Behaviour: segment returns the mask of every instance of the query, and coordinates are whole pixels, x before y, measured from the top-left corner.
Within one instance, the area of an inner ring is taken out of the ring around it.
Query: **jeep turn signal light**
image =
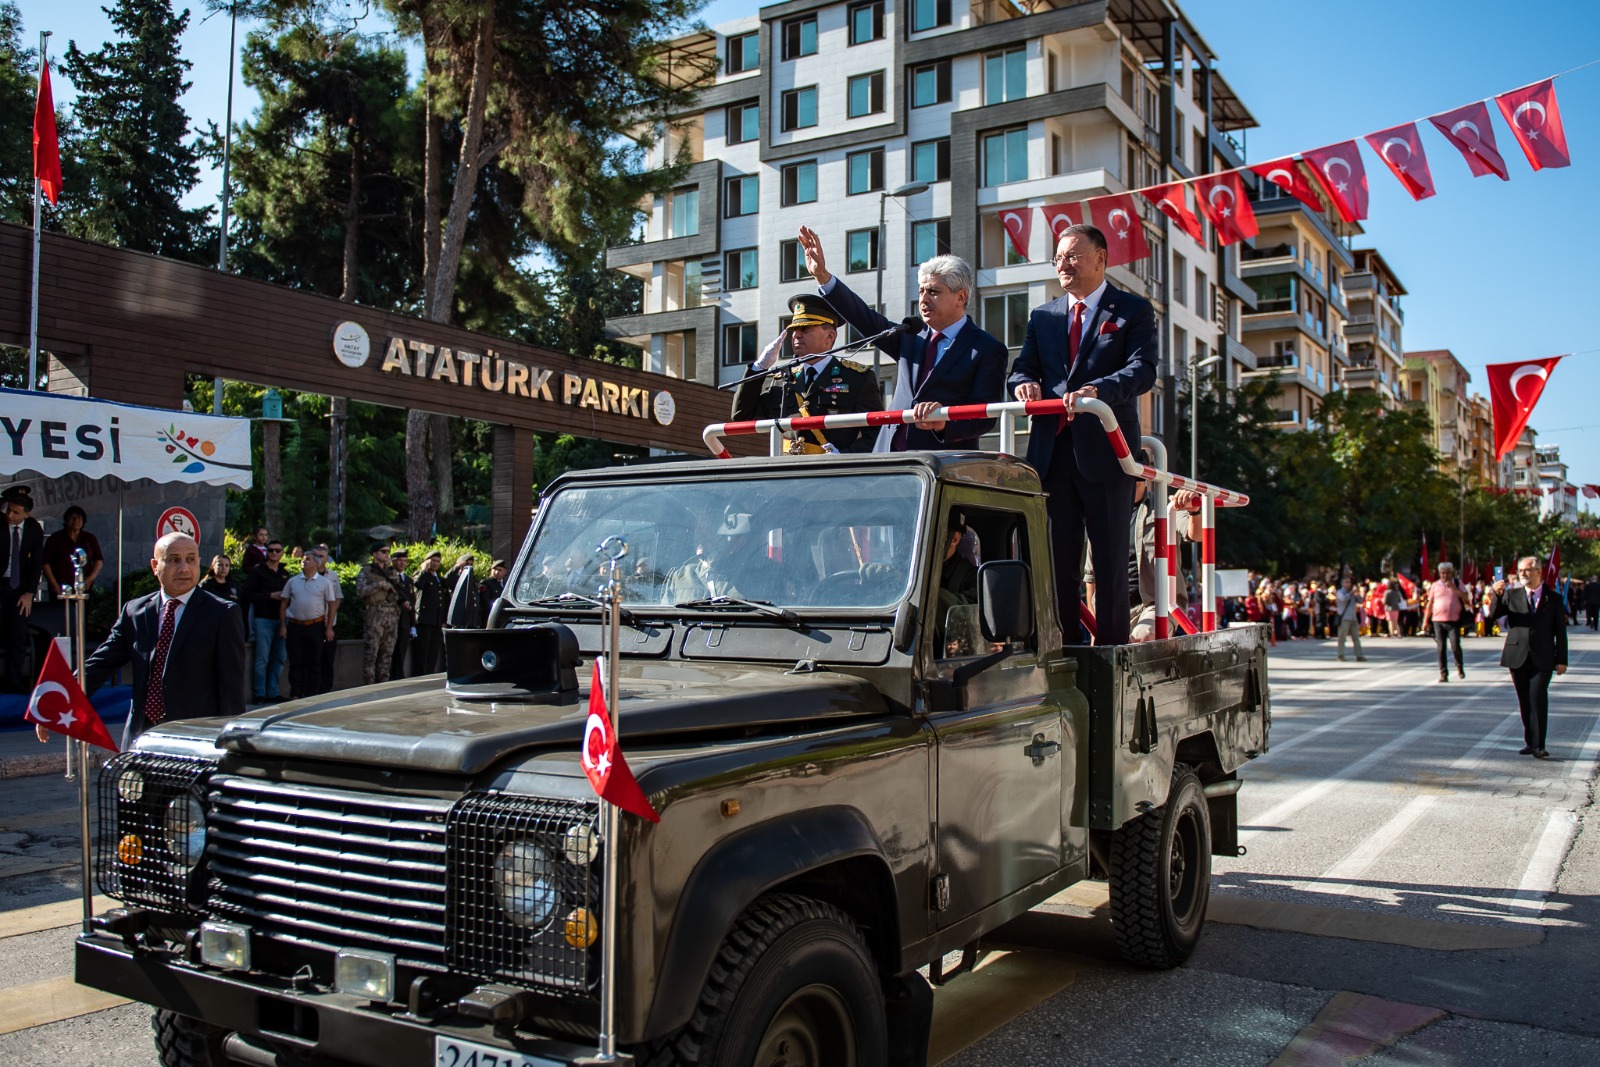
[[[578,948],[589,948],[598,938],[598,925],[592,913],[586,908],[577,908],[567,915],[564,922],[564,934],[568,944]]]
[[[130,866],[136,866],[141,863],[143,850],[142,841],[138,836],[130,834],[121,838],[117,846],[117,856],[120,862]]]
[[[725,817],[732,817],[737,816],[740,812],[740,801],[736,798],[730,798],[721,801],[720,808],[721,814]]]

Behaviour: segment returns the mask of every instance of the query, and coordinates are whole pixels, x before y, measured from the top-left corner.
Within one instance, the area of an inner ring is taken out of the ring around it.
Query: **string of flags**
[[[1260,232],[1241,177],[1249,170],[1319,212],[1331,207],[1346,224],[1368,218],[1369,184],[1358,142],[1353,139],[1266,162],[1066,204],[1040,207],[1050,232],[1056,236],[1068,225],[1092,222],[1106,235],[1109,267],[1135,261],[1150,254],[1134,196],[1142,196],[1197,242],[1204,241],[1200,215],[1210,222],[1222,246],[1254,237]],[[1571,159],[1552,77],[1494,96],[1494,103],[1533,170],[1571,166]],[[1460,154],[1474,177],[1491,175],[1509,181],[1509,168],[1498,147],[1487,100],[1481,100],[1426,118]],[[1418,119],[1369,134],[1362,139],[1415,201],[1436,195]],[[1017,255],[1027,260],[1033,208],[1012,206],[996,213]],[[1191,186],[1197,213],[1189,204]]]

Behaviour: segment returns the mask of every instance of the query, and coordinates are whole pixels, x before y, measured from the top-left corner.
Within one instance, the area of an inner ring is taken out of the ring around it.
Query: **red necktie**
[[[145,717],[150,725],[160,724],[164,717],[164,671],[175,628],[177,610],[181,602],[175,598],[168,598],[164,604],[157,646],[152,657],[145,701]]]
[[[1069,376],[1077,358],[1081,344],[1086,304],[1080,299],[1074,304],[1069,331],[1068,357],[1067,364]],[[1069,424],[1064,413],[1060,419],[1058,427],[1058,435],[1065,432]]]

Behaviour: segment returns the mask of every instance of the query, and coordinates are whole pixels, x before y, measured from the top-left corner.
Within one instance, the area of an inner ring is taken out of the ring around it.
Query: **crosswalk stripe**
[[[79,985],[70,977],[65,976],[0,989],[0,999],[6,1004],[6,1011],[0,1018],[0,1034],[6,1034],[105,1010],[125,1004],[131,1001]]]

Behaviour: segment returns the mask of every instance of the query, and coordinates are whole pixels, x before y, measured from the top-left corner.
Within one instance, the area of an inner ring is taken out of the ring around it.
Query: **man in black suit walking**
[[[1156,374],[1158,345],[1153,307],[1146,299],[1118,288],[1106,281],[1107,255],[1105,236],[1094,226],[1074,225],[1062,230],[1054,263],[1065,295],[1032,311],[1024,342],[1008,382],[1017,400],[1042,400],[1046,391],[1060,399],[1097,398],[1111,406],[1130,450],[1141,447],[1137,397],[1152,388]],[[1074,644],[1079,631],[1080,577],[1083,541],[1086,530],[1095,573],[1103,578],[1095,587],[1097,642],[1116,645],[1129,641],[1128,558],[1134,479],[1123,471],[1098,418],[1075,419],[1070,407],[1064,418],[1034,418],[1026,458],[1035,467],[1046,491],[1063,643]]]
[[[1544,583],[1542,561],[1535,555],[1518,560],[1518,573],[1523,585],[1509,589],[1503,579],[1494,583],[1494,597],[1488,614],[1493,620],[1503,617],[1506,636],[1500,664],[1510,669],[1524,726],[1525,744],[1520,753],[1542,759],[1550,757],[1545,747],[1548,718],[1548,689],[1553,675],[1567,672],[1568,648],[1565,613],[1558,594]]]
[[[0,538],[0,618],[0,644],[5,654],[4,685],[6,692],[28,693],[32,682],[24,676],[23,666],[29,654],[28,622],[43,565],[44,532],[39,522],[31,517],[33,506],[30,487],[19,484],[8,487],[0,497],[4,507],[5,529]]]
[[[995,420],[929,420],[929,413],[944,405],[1001,403],[1008,352],[1004,345],[968,318],[968,307],[976,281],[971,266],[957,256],[943,255],[926,261],[918,269],[919,309],[924,324],[920,332],[894,334],[876,342],[878,348],[898,361],[898,379],[888,408],[895,410],[913,409],[918,419],[914,424],[883,427],[873,451],[973,449]],[[810,228],[800,227],[799,240],[808,267],[826,301],[863,336],[881,333],[898,325],[870,307],[827,269],[820,238]]]
[[[156,543],[151,566],[161,586],[156,592],[127,602],[106,639],[86,661],[86,692],[94,692],[125,664],[133,667],[133,700],[122,741],[124,751],[148,727],[173,719],[239,715],[244,712],[245,646],[241,608],[197,588],[201,569],[197,542],[184,534],[167,534]]]

